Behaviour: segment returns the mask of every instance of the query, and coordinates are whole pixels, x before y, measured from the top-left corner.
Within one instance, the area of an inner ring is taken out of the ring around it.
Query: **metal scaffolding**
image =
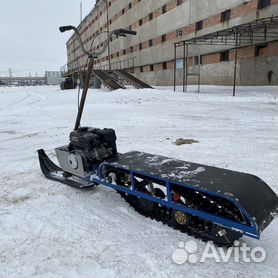
[[[177,49],[181,47],[183,48],[183,53],[182,57],[183,61],[183,92],[187,91],[188,80],[188,76],[191,75],[188,69],[188,63],[189,53],[188,49],[190,45],[201,46],[230,46],[229,50],[234,49],[235,51],[234,79],[233,84],[233,96],[235,96],[236,90],[237,62],[238,64],[238,49],[244,47],[266,43],[278,40],[278,16],[255,20],[251,22],[235,26],[208,34],[197,37],[190,38],[179,42],[174,43],[174,91],[176,90],[177,76]],[[200,75],[197,82],[200,87]],[[199,65],[200,63],[200,52],[199,54]]]

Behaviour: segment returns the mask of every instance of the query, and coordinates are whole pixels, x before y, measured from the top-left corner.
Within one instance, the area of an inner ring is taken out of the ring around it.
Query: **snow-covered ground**
[[[40,171],[36,150],[43,147],[55,161],[54,148],[67,143],[69,133],[74,124],[77,107],[77,91],[69,91],[61,92],[58,87],[33,87],[11,88],[0,87],[0,277],[25,277],[30,276],[49,277],[181,277],[277,277],[278,243],[277,219],[264,231],[260,241],[245,237],[240,240],[246,243],[252,248],[258,246],[263,247],[267,252],[267,257],[264,263],[216,263],[210,259],[204,263],[176,265],[172,259],[172,254],[178,247],[178,242],[186,242],[192,238],[161,224],[137,214],[112,190],[100,186],[88,191],[80,191],[45,179]],[[148,152],[184,160],[252,173],[262,178],[277,194],[278,190],[277,163],[278,159],[278,87],[253,87],[239,88],[236,97],[231,97],[231,87],[203,86],[200,94],[194,93],[193,87],[191,93],[174,92],[170,89],[164,88],[153,90],[138,90],[130,89],[111,92],[107,90],[90,90],[83,120],[83,125],[99,127],[111,127],[116,129],[118,150],[122,152],[136,150]],[[172,143],[178,138],[194,139],[200,143],[178,146]],[[199,250],[204,249],[205,243],[197,241]]]

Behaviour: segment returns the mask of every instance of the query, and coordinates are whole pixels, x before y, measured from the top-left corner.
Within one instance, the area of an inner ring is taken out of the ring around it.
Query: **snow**
[[[194,239],[162,224],[139,215],[112,190],[101,186],[92,189],[80,191],[45,179],[40,171],[36,150],[43,147],[56,163],[54,148],[67,143],[69,134],[74,124],[77,107],[77,91],[67,91],[61,92],[59,87],[0,87],[0,277],[25,277],[29,276],[48,277],[261,277],[277,277],[278,244],[277,231],[277,219],[263,232],[260,241],[246,237],[240,239],[252,248],[258,246],[263,247],[267,252],[267,259],[262,263],[216,263],[210,260],[203,263],[177,265],[172,260],[172,254],[178,247],[179,242],[185,242]],[[163,88],[140,90],[130,89],[111,92],[105,89],[90,91],[84,112],[83,125],[98,127],[110,127],[116,129],[118,150],[123,153],[132,150],[142,151],[177,159],[251,173],[261,177],[277,194],[278,190],[277,164],[278,158],[277,146],[278,138],[278,87],[239,87],[235,98],[231,96],[231,87],[202,86],[202,93],[194,93],[195,87],[190,87],[190,93],[173,92],[171,88]],[[179,138],[193,139],[200,143],[178,146],[173,143]],[[197,240],[199,250],[203,250],[206,244]]]

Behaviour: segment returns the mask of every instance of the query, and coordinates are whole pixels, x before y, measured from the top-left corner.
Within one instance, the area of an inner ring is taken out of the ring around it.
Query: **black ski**
[[[71,174],[64,171],[50,160],[43,149],[39,149],[41,150],[38,150],[39,160],[41,169],[45,177],[50,180],[57,181],[72,187],[80,189],[85,189],[93,186],[97,184],[90,182],[89,182],[79,179]]]

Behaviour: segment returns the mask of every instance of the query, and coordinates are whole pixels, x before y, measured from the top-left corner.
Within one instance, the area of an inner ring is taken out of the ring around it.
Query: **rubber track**
[[[208,230],[207,226],[201,224],[201,220],[199,224],[197,222],[198,228],[197,228],[192,225],[188,226],[185,228],[181,226],[177,226],[173,224],[173,220],[171,211],[165,207],[160,207],[156,206],[153,214],[144,213],[140,208],[136,206],[136,202],[130,201],[130,196],[126,196],[126,195],[118,191],[118,194],[128,203],[133,207],[135,211],[146,217],[158,222],[162,222],[163,224],[188,235],[192,236],[205,242],[212,241],[216,245],[220,247],[229,247],[233,246],[234,241],[242,237],[242,234],[238,232],[236,237],[233,238],[231,242],[227,242],[219,241],[217,237],[209,233],[203,231]],[[212,227],[216,229],[218,226],[210,221],[206,223],[213,226]],[[135,198],[131,199],[135,201]]]

